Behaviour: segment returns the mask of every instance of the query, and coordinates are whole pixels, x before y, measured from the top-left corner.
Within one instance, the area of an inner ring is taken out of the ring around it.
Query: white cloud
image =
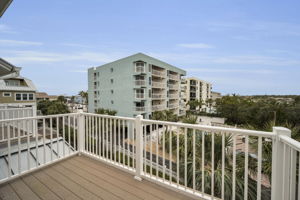
[[[181,43],[183,44],[178,44],[178,46],[186,48],[202,49],[213,48],[215,47],[213,46],[208,44],[200,43]]]
[[[12,29],[8,26],[4,24],[0,24],[0,33],[15,33],[17,32],[12,31]]]
[[[62,43],[61,45],[65,46],[74,47],[78,47],[87,48],[92,46],[90,46],[81,44],[73,43]]]
[[[7,46],[40,46],[44,44],[40,42],[27,41],[13,40],[12,40],[0,40],[0,45]]]
[[[98,64],[110,62],[123,57],[127,55],[115,53],[90,52],[60,53],[45,52],[39,51],[0,51],[4,58],[15,64],[32,63],[50,63],[59,62],[80,61],[84,61],[85,63],[94,62]]]

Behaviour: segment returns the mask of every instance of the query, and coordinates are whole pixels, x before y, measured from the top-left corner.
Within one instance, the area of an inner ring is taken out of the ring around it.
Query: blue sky
[[[0,21],[0,55],[10,62],[23,68],[22,75],[32,79],[40,91],[44,91],[50,94],[60,94],[75,95],[78,91],[87,89],[87,68],[100,65],[138,52],[142,52],[186,70],[189,76],[195,76],[213,83],[213,90],[218,91],[224,94],[235,93],[244,95],[251,94],[300,94],[300,1],[252,0],[190,0],[186,1],[178,0],[118,0],[91,0],[87,1],[77,0],[54,0],[50,1],[42,0],[14,0]]]

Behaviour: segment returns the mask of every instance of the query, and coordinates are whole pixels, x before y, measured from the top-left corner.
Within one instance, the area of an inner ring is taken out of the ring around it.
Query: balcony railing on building
[[[162,104],[158,105],[152,105],[152,110],[155,111],[161,111],[166,109],[166,105],[165,104]]]
[[[177,75],[169,74],[169,79],[175,80],[178,81],[179,79],[179,75]]]
[[[135,109],[136,112],[145,112],[146,111],[146,107],[144,106],[136,106]]]
[[[166,72],[165,71],[161,71],[153,69],[152,70],[152,75],[153,75],[161,77],[165,77],[166,76]]]
[[[179,89],[179,85],[177,84],[173,84],[169,83],[169,85],[168,83],[169,89],[178,90]]]
[[[135,81],[135,86],[146,86],[146,81],[144,80],[135,80],[134,83]]]
[[[177,94],[169,94],[169,99],[178,99],[179,97],[179,95]]]
[[[135,98],[138,99],[145,99],[145,93],[135,93]]]
[[[168,107],[171,109],[178,108],[179,107],[178,103],[171,103],[173,104],[169,104]]]
[[[0,170],[0,184],[5,184],[12,180],[75,155],[84,155],[107,164],[111,167],[116,167],[134,175],[137,180],[145,179],[157,184],[161,187],[166,187],[178,192],[200,199],[266,199],[265,195],[269,194],[272,200],[300,199],[300,143],[291,138],[291,130],[275,126],[272,132],[258,131],[242,129],[159,121],[142,119],[142,115],[132,118],[84,113],[67,114],[0,120],[0,134],[7,136],[1,141]],[[28,124],[35,124],[33,134],[29,134]],[[266,170],[269,170],[270,178],[266,178]]]
[[[155,88],[165,88],[166,86],[166,84],[161,82],[152,81],[152,87]]]
[[[166,95],[164,94],[160,94],[152,93],[152,99],[165,99],[166,97]]]

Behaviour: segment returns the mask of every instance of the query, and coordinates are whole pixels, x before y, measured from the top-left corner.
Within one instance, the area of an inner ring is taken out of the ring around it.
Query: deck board
[[[117,200],[124,199],[137,200],[141,199],[150,200],[182,200],[191,199],[191,198],[157,185],[146,180],[140,181],[135,180],[131,174],[122,171],[98,161],[84,156],[75,156],[73,157],[37,171],[17,179],[11,182],[0,185],[0,200],[8,200],[12,199],[29,200],[41,199],[46,200],[51,199],[65,199],[69,200],[90,199]]]

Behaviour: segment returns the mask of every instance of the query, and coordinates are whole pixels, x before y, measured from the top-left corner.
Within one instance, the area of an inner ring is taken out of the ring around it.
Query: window
[[[111,104],[114,104],[114,102],[115,101],[111,100]]]
[[[24,93],[22,95],[22,99],[23,101],[27,101],[28,99],[28,94]]]
[[[22,99],[21,100],[21,95],[22,94],[18,93],[16,95],[16,101],[21,101]]]
[[[3,97],[11,97],[11,93],[4,92],[3,95]]]
[[[115,91],[111,90],[111,94],[115,93],[113,92]]]
[[[34,96],[31,92],[28,97],[29,100],[34,100]]]
[[[113,79],[110,79],[111,83],[112,85],[114,81]]]
[[[151,77],[149,77],[149,85],[151,85]]]
[[[115,70],[112,68],[110,68],[111,73]]]

